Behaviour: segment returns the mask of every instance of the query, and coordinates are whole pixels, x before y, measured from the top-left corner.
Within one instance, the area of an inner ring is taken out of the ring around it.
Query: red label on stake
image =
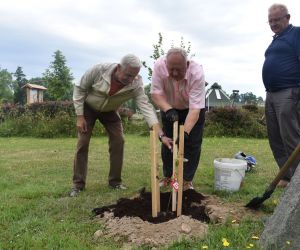
[[[177,191],[178,191],[179,187],[179,184],[175,178],[174,181],[173,179],[171,184],[174,190]]]

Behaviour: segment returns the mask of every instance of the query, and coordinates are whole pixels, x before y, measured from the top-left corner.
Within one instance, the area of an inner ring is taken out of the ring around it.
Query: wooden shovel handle
[[[270,185],[270,187],[275,188],[276,186],[284,175],[285,175],[291,166],[292,164],[300,154],[300,144],[297,145],[297,146],[289,157],[287,161],[285,163],[283,167],[282,167],[277,175]]]

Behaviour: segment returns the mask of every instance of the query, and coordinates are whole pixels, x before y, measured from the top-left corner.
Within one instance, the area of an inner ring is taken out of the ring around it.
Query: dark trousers
[[[85,104],[84,109],[84,116],[86,120],[87,124],[87,133],[78,133],[78,139],[73,168],[73,188],[84,189],[86,182],[87,170],[88,156],[89,146],[90,140],[92,133],[96,120],[99,120],[103,125],[107,132],[109,139],[110,168],[109,174],[108,181],[110,185],[114,186],[121,183],[121,174],[123,162],[124,142],[123,129],[121,121],[119,114],[115,111],[107,112],[98,112],[93,110]]]
[[[300,141],[300,88],[290,88],[275,92],[267,92],[266,99],[265,108],[265,112],[267,125],[267,129],[269,141],[270,146],[274,157],[280,169],[284,164],[293,151]],[[284,177],[283,179],[289,181],[293,175],[297,166],[299,162],[299,158],[293,164],[289,171]]]
[[[203,133],[204,124],[205,120],[205,109],[202,109],[200,113],[199,118],[195,125],[191,131],[189,137],[189,141],[188,145],[185,145],[184,150],[184,157],[189,161],[184,163],[184,171],[183,176],[184,180],[188,181],[192,181],[198,166],[200,158]],[[162,144],[161,152],[163,164],[163,173],[165,177],[171,177],[173,170],[173,154],[166,146]],[[162,123],[164,132],[168,137],[173,138],[173,123],[168,121],[164,112],[161,112]],[[187,109],[185,110],[177,110],[179,117],[179,125],[183,125],[186,119],[189,110]]]

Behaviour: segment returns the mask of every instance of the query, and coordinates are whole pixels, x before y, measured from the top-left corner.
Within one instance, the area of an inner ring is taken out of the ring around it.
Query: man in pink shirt
[[[160,108],[164,134],[160,134],[160,138],[165,136],[173,138],[173,121],[179,121],[179,124],[184,124],[185,156],[188,160],[184,166],[184,190],[193,189],[192,181],[198,166],[200,158],[201,147],[203,131],[205,119],[205,83],[204,74],[202,66],[193,61],[188,60],[186,51],[181,48],[173,48],[168,51],[166,56],[158,59],[155,63],[152,77],[151,96],[154,103]],[[163,164],[163,170],[164,178],[161,183],[161,186],[167,186],[171,181],[173,160],[172,153],[166,146],[162,145],[161,151]]]

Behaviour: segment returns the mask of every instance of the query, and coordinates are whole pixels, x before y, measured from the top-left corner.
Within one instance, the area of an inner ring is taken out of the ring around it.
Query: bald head
[[[170,77],[175,80],[178,81],[182,80],[186,77],[185,76],[188,66],[187,54],[185,50],[181,48],[172,48],[167,52],[166,59],[166,63],[168,72]]]

